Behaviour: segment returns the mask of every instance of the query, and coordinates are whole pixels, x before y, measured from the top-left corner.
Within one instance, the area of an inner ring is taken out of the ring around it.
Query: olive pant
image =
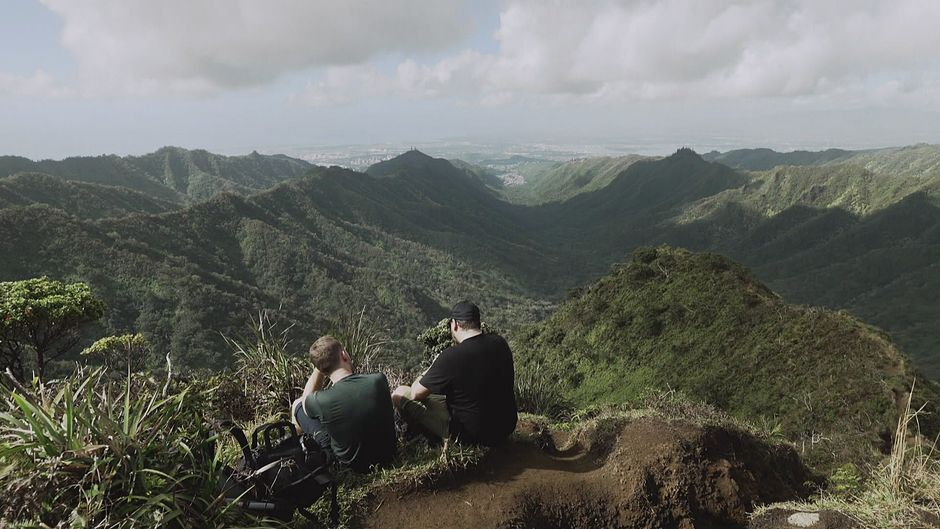
[[[432,394],[420,401],[413,400],[408,396],[403,397],[399,410],[401,418],[410,426],[433,441],[443,440],[449,438],[449,429],[450,417],[446,402],[446,396],[437,394]]]

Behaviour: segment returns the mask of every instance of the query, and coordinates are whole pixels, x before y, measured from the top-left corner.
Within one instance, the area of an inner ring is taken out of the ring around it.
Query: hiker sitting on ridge
[[[514,431],[517,420],[517,409],[514,391],[514,368],[511,350],[503,338],[495,334],[482,334],[479,307],[467,301],[463,301],[454,306],[449,323],[451,334],[456,344],[443,351],[426,371],[411,387],[399,386],[392,395],[392,400],[404,421],[432,440],[450,437],[463,443],[491,446],[503,441]]]
[[[366,472],[374,465],[384,465],[391,462],[396,452],[396,435],[394,423],[394,413],[389,393],[389,384],[384,374],[354,374],[351,357],[337,339],[328,335],[319,338],[310,348],[310,355],[315,367],[304,388],[302,396],[292,404],[291,414],[295,422],[305,433],[312,434],[320,446],[333,452],[339,461],[360,472]],[[328,377],[333,386],[322,389]]]

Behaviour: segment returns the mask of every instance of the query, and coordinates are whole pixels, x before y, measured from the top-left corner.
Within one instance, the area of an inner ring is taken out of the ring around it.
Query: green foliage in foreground
[[[0,492],[4,498],[0,514],[11,527],[36,527],[136,528],[307,527],[300,517],[287,524],[248,517],[219,497],[218,487],[223,465],[232,464],[240,454],[230,436],[215,437],[208,424],[227,415],[211,398],[227,383],[248,384],[246,371],[237,371],[226,376],[198,377],[164,384],[138,376],[116,379],[99,370],[80,370],[71,377],[42,386],[0,390]],[[381,494],[399,494],[429,485],[479,463],[487,453],[485,449],[446,444],[443,448],[431,448],[422,443],[403,442],[393,465],[364,476],[337,468],[340,481],[341,527],[351,527],[368,514],[370,500]],[[622,408],[591,411],[564,426],[538,416],[525,416],[526,421],[549,424],[554,428],[600,428],[612,436],[623,421],[649,416],[759,432],[710,406],[687,399],[676,392],[650,393],[640,403],[645,409]],[[255,402],[248,402],[254,414],[240,422],[248,429],[275,418]],[[253,352],[252,360],[262,360],[276,351],[276,346]],[[313,511],[327,521],[327,501],[317,503]],[[263,387],[268,381],[251,381]],[[538,442],[537,438],[516,440]]]
[[[171,379],[162,384],[142,376],[112,377],[103,369],[81,369],[68,378],[26,388],[11,380],[0,386],[0,496],[0,516],[8,526],[27,527],[144,528],[282,527],[286,524],[246,516],[218,494],[222,467],[234,464],[240,453],[230,435],[217,436],[210,426],[217,419],[235,418],[249,431],[260,423],[286,418],[287,406],[310,366],[283,350],[288,334],[263,316],[254,322],[254,338],[233,343],[237,349],[235,370],[218,375],[194,374],[182,380]],[[475,464],[485,453],[484,449],[448,445],[441,449],[414,442],[402,444],[394,465],[363,476],[337,467],[344,528],[356,517],[363,514],[364,498],[383,489],[406,490]],[[327,501],[322,501],[314,509],[327,521]],[[299,515],[288,527],[307,527]]]
[[[23,367],[25,362],[33,360],[39,379],[43,379],[47,363],[71,350],[78,343],[80,327],[101,318],[105,310],[105,303],[94,295],[90,287],[83,283],[65,283],[42,277],[22,281],[0,282],[0,370],[9,369],[19,379],[23,379]],[[28,353],[32,353],[33,357],[27,358]]]
[[[104,370],[82,371],[54,385],[0,390],[0,474],[3,499],[2,518],[10,523],[43,524],[52,527],[124,528],[167,527],[215,527],[235,521],[226,504],[217,494],[220,462],[214,455],[212,438],[201,405],[209,389],[186,385],[161,388],[151,380],[136,378],[117,381],[104,376]]]
[[[516,339],[517,360],[522,366],[539,364],[557,376],[560,390],[579,407],[633,401],[650,388],[676,388],[747,420],[773,420],[787,437],[797,442],[810,464],[865,460],[875,457],[897,422],[898,395],[904,395],[914,376],[904,356],[878,331],[845,314],[787,305],[741,266],[724,257],[662,247],[637,250],[632,260],[569,299],[549,318]],[[925,383],[919,395],[934,411],[938,397],[934,386]],[[937,432],[936,415],[925,417],[925,431]]]
[[[839,468],[830,478],[830,487],[816,498],[806,502],[794,502],[767,506],[758,510],[757,514],[766,509],[782,508],[813,512],[824,510],[833,510],[841,512],[865,527],[884,529],[904,529],[920,527],[935,527],[940,521],[940,460],[937,456],[936,438],[932,441],[923,437],[919,427],[919,422],[924,409],[912,409],[912,399],[908,399],[906,406],[899,418],[890,455],[875,464],[868,479],[863,479],[854,465],[849,464]]]

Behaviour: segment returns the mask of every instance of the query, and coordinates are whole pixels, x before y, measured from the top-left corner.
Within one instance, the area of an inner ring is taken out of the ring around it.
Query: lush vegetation
[[[56,527],[121,528],[150,527],[283,527],[281,522],[250,517],[223,497],[220,485],[225,465],[233,466],[240,454],[232,439],[211,427],[223,419],[235,419],[249,430],[260,423],[285,418],[290,401],[296,397],[313,366],[284,349],[291,342],[288,332],[263,314],[251,326],[251,339],[230,342],[236,355],[233,369],[220,373],[175,373],[169,365],[165,379],[130,371],[114,373],[103,367],[85,366],[61,380],[24,385],[9,376],[0,383],[0,491],[4,498],[0,511],[6,527]],[[407,489],[476,463],[484,452],[479,448],[455,446],[432,448],[422,442],[403,442],[393,466],[365,476],[336,468],[342,483],[340,494],[344,527],[360,513],[366,496],[385,487]],[[380,344],[369,332],[370,324],[361,318],[346,321],[344,340],[355,359],[368,358]],[[100,339],[85,358],[93,362],[148,346],[133,335]],[[328,520],[325,500],[317,509],[323,520]],[[397,373],[394,369],[387,374],[394,381]]]
[[[799,446],[809,461],[823,464],[874,459],[897,422],[898,400],[915,376],[906,358],[879,332],[846,314],[786,304],[742,266],[722,256],[661,247],[638,249],[631,261],[614,267],[611,274],[575,293],[545,321],[518,335],[514,343],[520,364],[550,370],[565,396],[580,408],[634,401],[651,388],[676,388],[749,421],[770,421]],[[920,397],[933,411],[940,394],[932,384],[924,382]],[[923,424],[930,433],[937,433],[940,421],[928,415]]]
[[[235,518],[217,492],[220,464],[201,405],[213,388],[174,383],[165,386],[141,376],[116,380],[105,376],[104,370],[81,371],[50,386],[42,385],[12,390],[0,383],[0,460],[3,492],[2,515],[5,524],[54,527],[213,527],[229,525]]]
[[[156,199],[182,204],[206,199],[223,192],[246,194],[267,188],[281,182],[301,176],[314,167],[307,162],[281,155],[268,156],[255,153],[245,156],[221,156],[202,150],[190,150],[174,147],[165,147],[147,155],[120,157],[112,155],[91,157],[74,157],[58,161],[52,160],[33,161],[22,157],[0,156],[0,178],[26,172],[42,173],[71,181],[122,187],[137,191]]]
[[[160,366],[167,351],[180,366],[220,368],[232,358],[220,334],[236,337],[245,318],[264,309],[276,312],[279,321],[293,325],[300,344],[334,328],[339,315],[353,308],[369,307],[369,315],[393,340],[388,352],[405,368],[420,364],[422,354],[412,346],[411,337],[442,316],[456,298],[470,297],[489,309],[495,321],[535,321],[550,305],[538,300],[508,271],[525,260],[545,260],[534,244],[517,245],[508,219],[486,217],[492,206],[510,207],[458,171],[451,174],[430,171],[406,178],[369,176],[339,169],[329,169],[248,199],[225,195],[180,211],[162,215],[81,221],[47,205],[0,210],[0,273],[3,277],[24,278],[46,273],[62,279],[86,281],[112,307],[97,334],[143,333],[159,353],[149,360],[152,367]],[[488,237],[486,233],[505,233],[509,240]],[[433,202],[440,205],[430,211],[422,207]],[[446,177],[453,185],[440,185]]]
[[[684,149],[663,160],[575,162],[539,184],[572,199],[530,207],[509,203],[489,173],[411,152],[362,172],[308,167],[283,157],[218,157],[199,151],[168,149],[140,158],[97,157],[48,162],[0,158],[6,172],[41,171],[58,176],[21,175],[0,180],[0,279],[21,280],[0,284],[0,347],[7,368],[12,344],[27,367],[48,365],[58,381],[4,382],[0,430],[0,481],[5,519],[28,525],[111,527],[258,524],[229,509],[216,492],[218,469],[238,455],[229,440],[212,441],[211,418],[233,417],[250,426],[282,415],[309,373],[300,353],[319,333],[337,333],[366,367],[405,383],[449,338],[440,326],[429,328],[457,298],[476,299],[495,328],[504,329],[517,355],[517,397],[524,410],[574,422],[612,407],[650,407],[650,388],[659,396],[681,391],[690,399],[658,399],[674,413],[690,410],[688,400],[708,402],[795,443],[809,460],[832,472],[833,491],[851,490],[871,521],[889,501],[902,506],[891,520],[910,520],[911,505],[936,504],[936,462],[931,455],[895,445],[908,436],[895,431],[909,387],[918,380],[914,408],[926,435],[937,433],[936,387],[921,378],[884,333],[843,312],[787,305],[768,285],[792,301],[843,308],[885,328],[934,376],[940,372],[940,306],[932,293],[940,290],[940,228],[935,148],[807,155],[793,166],[743,174]],[[346,477],[346,512],[378,487],[424,480],[479,460],[479,451],[438,452],[404,444],[396,466],[369,478]],[[21,339],[31,317],[47,326],[56,316],[71,323],[51,356],[90,347],[58,364]],[[564,290],[600,275],[632,249],[663,242],[733,255],[756,272],[713,253],[696,254],[667,247],[643,248],[594,283],[575,290],[553,311]],[[107,371],[74,370],[74,361],[108,365]],[[23,300],[37,297],[67,302],[59,308]],[[241,326],[249,314],[261,314],[246,337]],[[882,470],[877,453],[892,451],[898,455]],[[306,176],[251,194],[310,170]],[[822,499],[847,505],[845,496]]]
[[[863,167],[875,173],[893,175],[898,179],[909,178],[921,178],[937,175],[940,170],[940,150],[935,145],[919,144],[910,146],[854,151],[831,149],[816,152],[799,150],[785,153],[776,152],[770,149],[741,149],[722,153],[715,151],[705,154],[704,158],[710,161],[716,161],[732,167],[753,171],[765,171],[781,166],[812,166],[846,164]]]
[[[529,173],[525,181],[520,184],[503,188],[502,192],[510,201],[526,204],[539,204],[562,201],[582,193],[599,190],[607,186],[632,164],[646,158],[637,154],[617,157],[594,157],[554,163],[547,167],[540,167],[538,171]]]
[[[24,377],[24,367],[33,367],[38,378],[43,381],[48,364],[71,350],[79,342],[81,327],[102,317],[105,310],[105,304],[93,294],[88,285],[81,283],[66,284],[44,277],[12,282],[0,282],[0,370],[9,370],[18,380]]]
[[[178,204],[150,196],[128,188],[72,181],[40,173],[19,173],[6,178],[0,178],[0,209],[26,206],[34,204],[45,204],[67,212],[81,218],[92,219],[120,216],[136,213],[145,213],[156,214],[179,208]]]
[[[892,528],[935,527],[940,521],[940,460],[936,455],[936,439],[932,442],[924,438],[919,427],[919,421],[925,410],[913,408],[910,397],[899,418],[890,455],[873,467],[867,480],[862,476],[858,467],[852,464],[845,464],[830,477],[830,486],[818,496],[809,501],[774,505],[761,508],[756,515],[768,509],[782,508],[813,512],[828,510],[843,513],[864,527]]]
[[[786,153],[782,153],[766,148],[758,148],[754,149],[739,149],[722,153],[717,151],[708,152],[703,157],[710,161],[716,161],[732,167],[754,171],[768,170],[778,166],[794,166],[817,165],[830,162],[844,160],[852,155],[852,151],[837,149],[828,149],[824,151],[812,151],[798,150]]]
[[[296,325],[301,343],[336,326],[338,314],[366,306],[392,341],[386,352],[407,369],[422,361],[408,339],[445,314],[447,306],[462,296],[477,300],[488,312],[490,320],[510,332],[545,316],[566,290],[594,279],[637,247],[664,243],[730,255],[752,268],[760,279],[791,301],[844,309],[886,330],[931,377],[940,373],[939,305],[931,294],[940,286],[936,265],[940,253],[936,147],[851,153],[850,162],[824,154],[802,160],[814,164],[746,174],[705,160],[686,148],[663,160],[595,159],[549,164],[522,158],[515,163],[531,182],[573,198],[530,208],[501,199],[513,186],[500,187],[485,170],[466,164],[453,164],[412,151],[371,168],[366,174],[338,169],[311,169],[309,174],[248,198],[225,194],[170,213],[119,216],[151,207],[125,197],[97,194],[86,210],[63,198],[76,182],[45,178],[52,190],[20,196],[0,211],[0,279],[17,280],[45,274],[63,281],[86,281],[113,309],[93,335],[143,333],[159,353],[148,361],[158,367],[167,351],[181,365],[221,368],[232,359],[219,333],[232,337],[246,316],[262,310],[278,311],[278,320]],[[168,148],[140,158],[101,157],[37,163],[62,177],[120,185],[180,204],[215,192],[182,193],[192,181],[179,175],[198,170],[239,184],[220,188],[246,193],[296,175],[297,163],[274,156],[216,157],[207,153]],[[13,171],[38,169],[21,159],[6,158],[1,165]],[[162,186],[173,193],[140,187],[140,182]]]
[[[81,355],[85,356],[117,373],[128,372],[138,372],[143,370],[151,353],[151,346],[148,340],[140,333],[101,338],[82,351]]]

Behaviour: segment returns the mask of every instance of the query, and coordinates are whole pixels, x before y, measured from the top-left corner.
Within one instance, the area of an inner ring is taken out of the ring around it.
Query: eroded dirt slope
[[[404,494],[389,490],[377,495],[362,525],[372,528],[497,528],[501,529],[610,528],[707,528],[746,527],[749,513],[759,504],[795,499],[805,496],[811,475],[790,448],[770,446],[746,434],[718,428],[668,422],[654,417],[629,421],[603,422],[575,436],[541,431],[529,424],[519,428],[523,435],[504,446],[493,449],[476,469],[461,474],[448,481]]]

